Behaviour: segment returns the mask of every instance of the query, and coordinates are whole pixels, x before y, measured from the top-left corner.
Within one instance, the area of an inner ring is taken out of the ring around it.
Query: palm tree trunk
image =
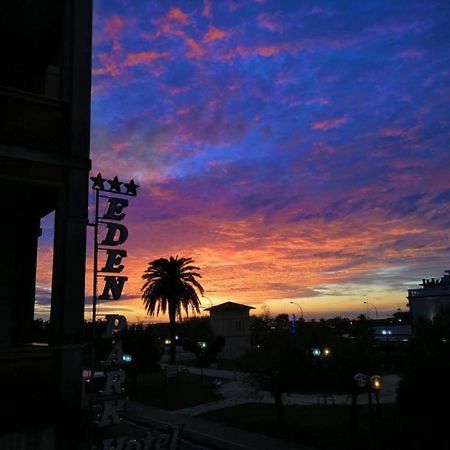
[[[170,305],[169,308],[169,319],[170,323],[169,326],[170,348],[170,357],[169,361],[171,365],[177,364],[176,363],[176,338],[175,340],[176,334],[176,309]]]

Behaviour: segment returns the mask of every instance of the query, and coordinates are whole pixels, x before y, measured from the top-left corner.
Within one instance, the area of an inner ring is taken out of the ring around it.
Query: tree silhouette
[[[197,293],[203,294],[204,289],[196,279],[202,276],[198,273],[199,267],[191,265],[193,262],[192,258],[180,257],[172,257],[168,258],[160,258],[150,262],[142,277],[145,281],[142,290],[142,299],[147,312],[151,316],[168,311],[170,325],[169,329],[170,339],[170,364],[176,364],[175,338],[176,318],[180,318],[183,310],[188,316],[190,307],[195,313],[200,313],[200,306],[201,302]]]

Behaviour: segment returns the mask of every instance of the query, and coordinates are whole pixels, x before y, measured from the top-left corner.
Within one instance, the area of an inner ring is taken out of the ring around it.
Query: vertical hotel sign
[[[174,426],[169,434],[148,430],[143,434],[138,434],[125,432],[121,429],[122,421],[120,416],[127,401],[125,389],[126,373],[122,368],[125,363],[131,361],[131,355],[124,355],[119,333],[127,326],[126,316],[116,314],[106,315],[106,330],[101,337],[107,340],[109,344],[105,354],[100,355],[101,376],[105,375],[99,391],[95,393],[95,370],[97,359],[95,353],[97,304],[98,300],[119,300],[128,277],[121,275],[124,268],[123,260],[127,257],[127,251],[121,247],[127,240],[128,230],[122,222],[126,214],[125,210],[128,206],[128,197],[135,197],[139,186],[132,180],[128,183],[121,183],[116,176],[111,180],[103,179],[100,173],[96,176],[91,178],[95,192],[94,276],[93,282],[92,345],[90,380],[91,386],[90,404],[91,410],[91,443],[98,445],[93,447],[102,450],[158,450],[178,448],[180,428]],[[100,251],[105,252],[106,256],[103,267],[99,270],[98,257]],[[105,213],[99,218],[100,199],[106,201]],[[99,242],[99,226],[106,228],[103,239]],[[103,280],[98,291],[99,279]]]
[[[92,187],[95,191],[94,254],[94,268],[93,291],[91,375],[90,379],[91,387],[91,418],[92,424],[99,432],[92,430],[91,438],[98,443],[98,438],[103,435],[99,448],[107,449],[124,447],[127,441],[126,435],[121,437],[121,443],[117,443],[115,438],[111,439],[105,439],[111,430],[122,423],[120,413],[126,403],[125,388],[126,372],[121,368],[126,360],[120,338],[120,332],[126,325],[126,317],[121,315],[106,315],[107,328],[101,337],[108,340],[110,344],[106,354],[100,356],[100,362],[102,370],[99,374],[104,375],[104,384],[99,391],[95,393],[95,368],[97,364],[97,358],[95,349],[96,331],[97,301],[102,300],[119,300],[128,277],[121,275],[124,268],[123,259],[127,257],[127,251],[121,247],[128,238],[128,230],[122,222],[125,216],[125,210],[128,206],[128,197],[136,197],[138,185],[132,180],[128,183],[123,183],[119,181],[117,176],[109,180],[103,179],[100,173],[95,177],[90,177],[93,183]],[[98,256],[101,251],[106,253],[105,263],[99,271]],[[106,202],[106,211],[100,218],[100,198]],[[99,227],[105,228],[104,238],[99,242]],[[98,288],[100,279],[102,279],[100,291]]]
[[[96,310],[96,304],[97,300],[116,300],[120,299],[127,277],[119,275],[124,268],[122,261],[127,255],[126,250],[119,248],[128,238],[128,229],[121,222],[126,215],[124,211],[128,206],[128,201],[127,196],[135,197],[139,186],[132,180],[128,183],[123,183],[119,181],[117,176],[110,180],[103,179],[100,173],[95,177],[91,177],[96,195],[95,196],[95,211],[94,262],[93,316],[95,320]],[[108,204],[105,214],[99,219],[99,204],[100,198],[106,199]],[[98,271],[98,255],[99,251],[105,251],[107,256],[104,266]],[[99,224],[106,226],[106,236],[99,244],[98,239]],[[101,295],[98,296],[97,289],[99,276],[103,278],[103,287]],[[105,189],[105,183],[109,184],[109,189]],[[122,184],[126,190],[121,189]],[[121,196],[113,196],[113,194],[118,194]]]

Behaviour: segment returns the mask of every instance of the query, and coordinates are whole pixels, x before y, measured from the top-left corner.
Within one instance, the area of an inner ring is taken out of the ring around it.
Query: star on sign
[[[93,177],[91,177],[89,178],[93,181],[93,185],[92,188],[95,189],[104,190],[104,182],[107,180],[102,178],[101,173],[98,173],[97,176]]]
[[[127,192],[125,193],[132,195],[132,196],[136,196],[137,194],[137,188],[140,186],[135,183],[134,179],[133,179],[128,183],[123,183],[127,190]]]
[[[121,192],[120,187],[122,184],[123,183],[119,181],[117,176],[116,176],[111,180],[106,181],[110,184],[110,191],[115,191],[119,193]]]

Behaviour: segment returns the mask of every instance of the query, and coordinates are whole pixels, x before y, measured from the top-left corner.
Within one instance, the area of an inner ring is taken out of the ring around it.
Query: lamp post
[[[209,302],[210,303],[210,307],[213,307],[213,304],[210,298],[206,296],[202,296],[202,298],[206,298]]]
[[[375,310],[376,316],[376,320],[378,320],[378,310],[376,306],[374,304],[367,301],[362,302],[367,305],[368,305],[372,306]]]
[[[204,357],[207,346],[207,343],[203,341],[199,341],[196,345],[199,350],[199,361],[201,369],[201,386],[203,387],[204,384],[203,379],[203,375]]]
[[[379,392],[383,387],[383,381],[381,376],[377,375],[370,375],[366,373],[357,373],[354,377],[354,383],[352,393],[352,406],[351,410],[352,418],[352,435],[357,439],[358,431],[357,396],[367,391],[369,408],[369,428],[371,437],[373,444],[373,448],[377,448],[376,443],[375,424],[374,419],[372,397],[373,392],[375,395],[377,407],[377,414],[378,418],[381,418],[379,404],[379,400],[378,396]],[[356,445],[356,440],[354,444]]]
[[[292,302],[291,300],[290,304],[293,304],[299,307],[300,308],[301,316],[302,320],[304,320],[304,317],[302,308],[300,304],[296,302]]]

